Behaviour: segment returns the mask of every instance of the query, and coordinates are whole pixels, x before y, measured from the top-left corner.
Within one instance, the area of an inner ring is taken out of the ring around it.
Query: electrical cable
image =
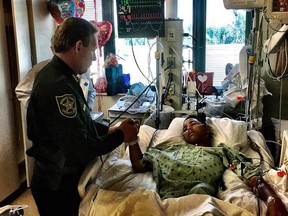
[[[150,87],[154,82],[156,78],[154,80],[150,82],[146,88],[142,91],[132,103],[122,112],[111,122],[110,122],[109,126],[110,126],[117,120],[125,113],[128,112],[126,111],[130,109],[129,108],[133,106],[136,101],[145,93],[148,88],[150,88]]]
[[[280,97],[279,102],[280,106],[279,107],[279,116],[278,118],[280,122],[279,123],[279,129],[278,140],[281,140],[281,130],[282,132],[281,128],[282,112],[282,98],[283,94],[282,96],[283,92],[283,82],[281,79],[280,84],[280,92],[279,99]]]
[[[272,143],[277,145],[282,146],[281,143],[277,142],[278,141],[269,140],[265,140],[266,143]]]
[[[287,40],[284,41],[284,45],[282,44],[283,45],[279,47],[278,51],[275,52],[277,53],[282,49],[284,49],[285,59],[285,67],[282,72],[281,75],[278,76],[273,73],[272,70],[273,72],[271,65],[269,55],[271,54],[267,54],[266,57],[267,62],[269,70],[268,69],[267,74],[271,79],[276,80],[278,81],[287,77],[288,77],[288,73],[286,72],[288,67],[288,53],[287,53],[288,51],[286,47],[287,47]],[[276,69],[276,66],[275,67]]]
[[[153,47],[158,44],[162,47],[162,51],[164,49],[162,43],[157,41],[155,42],[150,46],[149,41],[147,38],[147,42],[149,46],[149,53],[147,58],[148,64],[148,71],[149,75],[151,75],[152,80],[154,79],[151,69],[150,65],[151,63],[151,54],[150,56]],[[163,62],[163,51],[161,55],[162,60]],[[163,65],[164,64],[161,64],[161,68]],[[149,79],[149,76],[148,77]]]
[[[157,129],[153,132],[152,137],[153,138],[151,138],[149,143],[146,149],[147,152],[150,148],[151,146],[152,148],[152,144],[153,142],[155,137],[160,130],[158,129]]]
[[[288,67],[287,50],[285,50],[285,57],[286,59],[285,68],[280,76],[275,75],[272,71],[273,71],[270,62],[270,57],[269,59],[270,53],[266,54],[266,60],[264,61],[267,61],[269,69],[267,72],[267,74],[270,78],[278,80],[285,78],[288,76],[287,73],[285,76],[285,73]],[[268,19],[266,15],[266,11],[267,10],[263,11],[262,18],[263,16],[265,20],[270,29],[272,29],[274,32],[271,33],[269,39],[270,39],[268,45],[267,44],[268,48],[272,40],[271,39],[274,34],[278,32],[287,32],[285,31],[281,31],[278,29],[276,29],[282,26],[277,25],[277,28],[274,28],[270,25],[269,18]],[[278,53],[283,47],[283,43],[279,48],[275,53]],[[287,42],[285,38],[285,43],[284,48],[287,47],[285,46]],[[268,32],[268,27],[267,30]]]
[[[166,98],[168,94],[171,84],[173,80],[172,73],[170,72],[168,76],[168,79],[165,90],[163,94],[161,106],[161,110],[162,110],[164,103],[166,100]]]
[[[182,61],[182,59],[176,51],[174,47],[169,47],[172,49],[170,50],[174,50],[173,51],[176,55],[181,63]],[[184,65],[182,63],[182,66],[184,69],[187,74],[188,72],[188,71]]]
[[[131,44],[132,54],[134,59],[134,63],[135,62],[138,69],[145,79],[149,82],[150,82],[150,81],[142,71],[140,67],[136,58],[134,50],[133,40],[131,37],[130,41],[131,39]]]

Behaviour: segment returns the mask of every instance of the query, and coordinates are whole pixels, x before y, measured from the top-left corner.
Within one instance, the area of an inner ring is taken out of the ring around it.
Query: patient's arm
[[[138,143],[137,144],[131,145],[129,145],[129,152],[130,158],[132,165],[133,168],[135,172],[147,172],[149,170],[147,164],[142,162],[143,154]]]
[[[258,193],[260,199],[268,202],[268,206],[267,215],[270,216],[284,216],[288,215],[288,212],[285,206],[281,200],[275,192],[265,180],[256,176],[253,176],[248,180],[247,185],[251,188],[257,193]]]

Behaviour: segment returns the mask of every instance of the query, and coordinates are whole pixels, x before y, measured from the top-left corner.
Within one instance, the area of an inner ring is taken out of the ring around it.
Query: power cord
[[[151,82],[150,82],[148,86],[142,91],[132,103],[122,112],[111,122],[110,122],[109,126],[110,126],[116,121],[125,113],[134,105],[135,102],[136,104],[136,100],[137,102],[139,98],[145,93],[148,88],[150,88],[150,87],[154,82],[156,79],[156,78]]]

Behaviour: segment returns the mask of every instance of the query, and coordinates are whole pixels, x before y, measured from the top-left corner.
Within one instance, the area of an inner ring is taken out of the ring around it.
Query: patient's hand
[[[248,180],[247,184],[253,191],[257,193],[260,199],[267,202],[267,208],[268,206],[267,212],[267,216],[284,216],[288,215],[288,212],[285,206],[282,201],[275,192],[270,186],[263,178],[258,178],[260,177],[253,176]]]

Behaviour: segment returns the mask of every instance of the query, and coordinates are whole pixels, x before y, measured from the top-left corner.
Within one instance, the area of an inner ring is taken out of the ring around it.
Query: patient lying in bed
[[[185,142],[176,143],[174,144],[168,143],[161,144],[151,148],[143,154],[138,144],[129,146],[130,157],[133,168],[136,172],[141,172],[152,171],[154,180],[156,181],[158,192],[162,199],[173,197],[178,197],[190,194],[206,194],[216,196],[218,190],[219,184],[222,180],[222,175],[226,169],[232,170],[252,188],[256,188],[259,193],[259,197],[265,201],[270,200],[272,205],[268,205],[273,211],[274,215],[288,215],[287,210],[279,198],[264,180],[261,177],[261,183],[255,180],[261,175],[262,171],[261,166],[255,166],[252,161],[240,152],[229,148],[223,144],[211,147],[211,132],[210,128],[206,123],[206,116],[202,113],[201,115],[188,117],[184,122],[183,127],[183,135]],[[268,207],[268,212],[271,210]]]
[[[163,148],[170,148],[171,144],[181,143],[186,145],[183,141],[183,126],[184,118],[174,118],[168,129],[156,130],[156,129],[146,125],[141,126],[139,134],[140,139],[139,143],[126,149],[126,151],[117,150],[103,158],[103,166],[99,160],[95,164],[98,169],[88,169],[91,175],[83,175],[83,182],[80,186],[83,195],[86,182],[92,182],[85,192],[85,195],[80,207],[81,216],[118,215],[142,215],[147,215],[148,205],[150,215],[176,215],[180,216],[193,215],[201,215],[207,212],[213,212],[217,215],[265,215],[267,207],[263,201],[257,198],[249,187],[243,182],[250,176],[248,172],[244,172],[248,175],[235,174],[233,171],[240,170],[232,165],[228,160],[235,155],[228,155],[227,163],[230,166],[225,171],[223,175],[223,181],[225,184],[225,188],[218,188],[217,198],[208,195],[200,194],[193,194],[176,198],[160,199],[157,192],[159,188],[152,175],[153,172],[135,172],[132,166],[130,158],[129,150],[140,147],[142,151],[138,151],[138,157],[142,159],[142,152],[148,155],[152,149]],[[206,122],[213,134],[212,145],[214,146],[220,143],[225,143],[229,148],[235,149],[230,152],[236,152],[240,151],[246,156],[236,154],[237,161],[239,156],[245,162],[250,163],[248,158],[252,158],[254,165],[251,170],[258,174],[259,154],[251,149],[248,139],[255,143],[259,146],[260,152],[266,162],[261,164],[261,168],[266,171],[270,169],[269,164],[274,165],[273,159],[262,135],[257,131],[247,131],[247,123],[226,118],[207,118]],[[288,207],[288,194],[285,193],[287,175],[282,178],[277,175],[275,170],[271,169],[263,178],[274,188]],[[177,158],[187,152],[183,150],[181,154],[177,154]],[[184,193],[192,193],[191,188]],[[277,186],[276,182],[281,183],[282,187]],[[263,186],[264,182],[260,182],[259,186]],[[198,169],[199,174],[205,173]],[[195,185],[201,186],[196,180]],[[211,184],[214,189],[212,182],[208,182],[207,185]],[[221,155],[221,163],[224,164],[223,160]],[[131,152],[132,157],[137,156]],[[262,199],[266,202],[268,197]],[[147,159],[147,165],[151,163]],[[176,172],[176,180],[179,179]],[[211,177],[213,182],[216,180]],[[152,146],[157,148],[148,148]],[[92,173],[100,173],[96,175]]]

